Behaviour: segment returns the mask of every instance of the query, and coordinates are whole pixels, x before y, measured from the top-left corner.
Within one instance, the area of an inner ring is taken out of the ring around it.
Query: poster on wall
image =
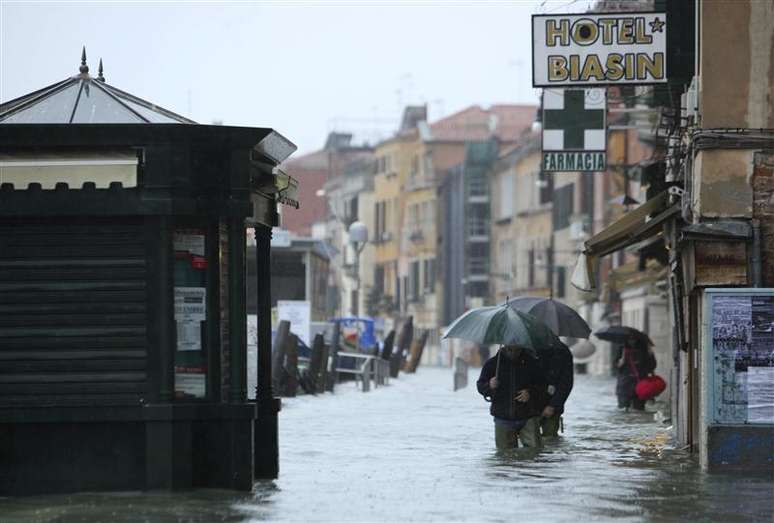
[[[723,295],[713,295],[710,327],[714,357],[711,361],[713,367],[714,385],[715,419],[720,422],[731,423],[774,423],[774,294],[737,293]]]
[[[174,287],[174,294],[175,319],[177,328],[177,351],[196,351],[201,350],[201,322],[206,321],[206,287]]]
[[[277,316],[278,321],[286,320],[290,322],[291,328],[291,332],[297,335],[308,347],[310,344],[311,303],[308,301],[286,300],[277,300]]]

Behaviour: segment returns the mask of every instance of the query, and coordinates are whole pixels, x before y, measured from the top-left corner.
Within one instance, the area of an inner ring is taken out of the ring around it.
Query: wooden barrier
[[[411,343],[410,355],[406,367],[406,373],[415,373],[420,363],[421,359],[429,334],[429,330],[424,329],[422,332],[419,339]]]
[[[454,391],[467,387],[468,383],[468,363],[463,359],[459,357],[456,357],[454,363],[455,370],[454,373]]]
[[[295,397],[297,393],[298,383],[298,339],[297,335],[291,333],[287,339],[285,363],[285,386],[282,395],[286,397]]]
[[[395,340],[395,331],[393,328],[388,334],[384,341],[383,348],[381,356],[382,359],[389,361],[393,353],[393,349]]]
[[[398,343],[397,350],[390,360],[390,377],[397,378],[400,369],[404,366],[406,357],[413,338],[413,316],[408,316],[401,329],[400,334],[398,337]]]
[[[308,368],[306,370],[305,375],[308,391],[313,394],[318,391],[318,382],[320,378],[323,358],[323,353],[325,344],[323,335],[319,333],[314,338],[311,349],[311,355]]]
[[[272,352],[272,387],[275,392],[281,395],[284,389],[285,373],[285,353],[287,345],[287,341],[290,334],[290,321],[283,320],[279,323],[275,337]]]
[[[322,351],[321,362],[316,379],[316,389],[318,393],[322,393],[326,391],[326,380],[328,379],[330,360],[329,356],[330,346],[326,344],[323,344]]]

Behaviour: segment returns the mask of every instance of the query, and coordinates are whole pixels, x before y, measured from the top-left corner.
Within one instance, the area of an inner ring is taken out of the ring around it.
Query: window
[[[434,292],[435,286],[435,258],[430,258],[423,261],[424,269],[424,285],[423,287],[425,291],[430,293]]]
[[[384,294],[384,285],[385,271],[383,265],[377,265],[374,270],[374,287],[380,294]]]
[[[551,201],[554,193],[554,179],[552,175],[541,170],[538,176],[538,187],[540,188],[539,197],[539,203],[544,204]]]
[[[591,216],[593,216],[594,208],[594,173],[586,172],[581,173],[581,192],[580,213]]]
[[[510,277],[513,267],[513,263],[512,248],[513,244],[512,240],[508,239],[499,241],[497,256],[498,256],[498,271],[503,278]]]
[[[410,271],[409,280],[410,292],[409,290],[410,301],[419,301],[420,293],[420,261],[413,261],[410,265]]]
[[[569,226],[570,222],[570,217],[573,213],[574,207],[574,184],[569,184],[558,189],[554,192],[553,207],[553,218],[554,230],[560,230]]]
[[[534,287],[535,283],[535,252],[533,248],[528,251],[528,287],[530,288]]]
[[[563,266],[556,266],[554,270],[556,275],[556,294],[555,294],[557,298],[564,298],[566,294],[565,290],[566,284],[566,268]]]
[[[512,172],[509,172],[502,176],[500,180],[499,208],[498,219],[503,219],[511,217],[513,214],[514,177]]]
[[[375,204],[374,221],[374,242],[378,243],[386,240],[385,236],[387,219],[386,206],[386,201],[382,201]]]

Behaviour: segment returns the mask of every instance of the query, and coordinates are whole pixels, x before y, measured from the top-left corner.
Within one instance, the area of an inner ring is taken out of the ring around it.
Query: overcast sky
[[[299,154],[321,148],[329,130],[352,131],[361,139],[373,141],[387,137],[396,127],[404,104],[428,103],[431,121],[473,104],[537,102],[537,92],[531,88],[530,14],[542,12],[575,12],[587,9],[590,0],[525,0],[509,2],[273,2],[229,3],[73,2],[18,2],[0,0],[0,100],[6,101],[78,73],[82,45],[86,46],[92,75],[102,57],[108,83],[202,123],[272,127],[299,145]]]

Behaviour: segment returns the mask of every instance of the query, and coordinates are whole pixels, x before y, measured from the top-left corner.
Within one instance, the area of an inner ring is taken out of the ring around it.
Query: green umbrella
[[[454,321],[444,334],[443,338],[456,338],[463,339],[484,345],[498,344],[503,345],[518,345],[536,354],[543,351],[552,349],[559,340],[547,326],[531,314],[516,310],[506,305],[474,308],[468,311]]]

